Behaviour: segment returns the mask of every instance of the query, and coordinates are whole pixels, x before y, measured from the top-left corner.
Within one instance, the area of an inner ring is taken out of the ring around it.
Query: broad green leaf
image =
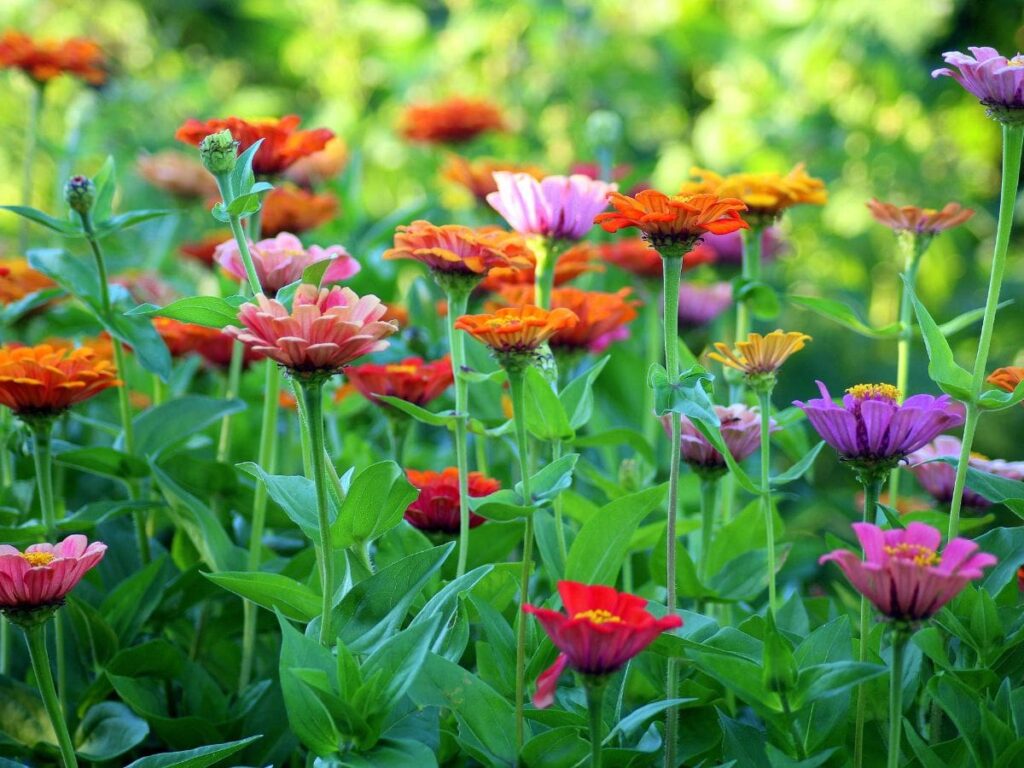
[[[733,294],[737,302],[745,302],[749,308],[754,317],[765,320],[774,319],[780,313],[781,307],[778,295],[773,287],[762,282],[748,280],[741,277],[733,280]]]
[[[129,311],[125,315],[159,316],[219,329],[238,323],[239,308],[248,300],[239,294],[225,298],[205,296],[191,297],[178,300],[162,308],[149,304],[142,304]]]
[[[582,736],[581,728],[566,725],[551,728],[540,733],[524,744],[520,756],[520,765],[524,768],[569,768],[573,766],[584,766],[589,765],[590,745]]]
[[[63,288],[49,288],[31,293],[16,301],[11,302],[0,307],[0,326],[7,326],[16,322],[28,313],[34,310],[44,306],[53,300],[64,296],[66,292]]]
[[[318,759],[314,761],[313,768],[409,768],[413,765],[417,768],[437,768],[437,758],[433,750],[424,743],[407,739],[382,739],[369,751],[362,753],[348,752],[343,756],[335,758]]]
[[[205,429],[219,422],[224,416],[240,412],[247,407],[243,400],[226,400],[200,395],[186,395],[146,410],[134,419],[135,450],[138,454],[157,458],[186,440],[200,433]],[[123,435],[118,438],[116,445],[123,446]]]
[[[1016,582],[1018,568],[1024,565],[1024,527],[1000,527],[987,532],[977,537],[976,541],[980,551],[995,555],[999,561],[991,568],[986,570],[980,586],[991,594],[995,595],[1012,582]]]
[[[135,226],[146,221],[174,214],[171,210],[135,210],[113,216],[105,221],[98,223],[95,227],[95,236],[99,239]]]
[[[654,364],[648,374],[648,385],[655,390],[655,415],[662,416],[671,412],[679,413],[689,418],[699,420],[718,427],[719,422],[711,397],[711,383],[715,378],[706,369],[698,365],[692,367],[680,374],[676,382],[672,382],[664,367]]]
[[[945,337],[925,307],[917,298],[911,285],[905,282],[904,288],[913,303],[929,358],[928,372],[931,379],[946,393],[962,401],[969,401],[972,397],[972,375],[956,363],[951,349]]]
[[[1004,504],[1020,517],[1024,518],[1024,482],[1019,481],[985,472],[968,465],[966,483],[967,488],[979,494],[991,502]],[[958,466],[958,459],[953,457],[942,457],[934,460],[950,465],[955,468]]]
[[[801,669],[798,678],[796,687],[792,695],[792,706],[798,710],[820,698],[835,695],[886,673],[886,668],[881,665],[850,661],[836,661],[827,664],[815,665]]]
[[[94,266],[84,258],[77,258],[62,249],[34,249],[28,251],[27,257],[29,265],[37,271],[45,275],[66,291],[84,301],[97,311],[100,305],[100,284]]]
[[[338,749],[341,738],[333,719],[326,706],[306,682],[296,672],[300,670],[314,670],[329,676],[336,674],[336,663],[330,650],[320,645],[317,641],[298,632],[282,615],[277,614],[281,632],[281,650],[279,664],[280,683],[291,730],[299,740],[315,754],[325,756],[335,753]]]
[[[105,316],[101,311],[96,310],[97,319],[114,338],[130,347],[135,358],[144,369],[156,375],[163,381],[167,381],[171,372],[171,357],[165,343],[148,318],[136,316],[128,317],[115,308],[110,316]]]
[[[129,645],[158,606],[166,586],[168,562],[166,555],[156,559],[118,584],[106,596],[100,607],[100,612],[117,636],[122,646]]]
[[[239,155],[229,177],[229,182],[232,195],[236,196],[249,193],[256,182],[252,167],[254,158],[263,143],[263,139],[259,139]]]
[[[865,323],[852,309],[842,302],[826,298],[807,296],[788,296],[789,302],[803,308],[810,310],[847,328],[861,335],[878,339],[893,339],[898,337],[900,333],[900,327],[897,322],[877,329]]]
[[[70,221],[56,218],[34,208],[23,206],[0,206],[0,210],[6,210],[68,237],[80,237],[84,235],[81,225]]]
[[[530,499],[523,499],[523,493],[522,482],[517,483],[514,490],[520,498],[532,505],[544,504],[572,485],[572,474],[579,458],[579,454],[567,454],[552,462],[530,477]]]
[[[202,575],[219,586],[269,610],[277,609],[288,619],[307,622],[321,613],[321,597],[306,585],[278,573],[244,571],[238,572],[205,573]]]
[[[802,459],[785,472],[775,477],[770,480],[771,485],[775,487],[780,487],[801,478],[811,467],[825,444],[824,440],[815,445]]]
[[[370,680],[379,675],[384,684],[378,689],[376,705],[385,710],[394,708],[415,680],[427,656],[433,638],[440,624],[440,616],[435,616],[426,621],[415,624],[387,639],[366,659],[361,668],[361,673],[364,679]]]
[[[1009,408],[1019,403],[1024,400],[1024,380],[1015,387],[1012,392],[996,389],[990,389],[985,391],[979,396],[978,404],[982,410],[996,411]]]
[[[323,259],[307,266],[302,274],[300,283],[320,286],[327,271],[334,262],[334,259]]]
[[[78,728],[74,739],[78,755],[90,761],[97,762],[109,761],[124,754],[142,742],[149,733],[149,724],[120,702],[106,701],[95,705],[88,710]]]
[[[578,430],[589,422],[592,415],[594,399],[593,389],[596,380],[603,370],[610,358],[607,354],[599,360],[584,372],[571,381],[558,395],[565,413],[568,415],[570,429]]]
[[[137,479],[148,476],[149,472],[148,464],[140,458],[106,446],[95,446],[93,447],[72,449],[55,453],[54,460],[60,465],[95,474],[121,480]]]
[[[335,545],[340,547],[372,541],[400,523],[409,504],[417,499],[418,491],[408,481],[404,472],[394,461],[382,461],[368,467],[355,475],[346,493],[339,513],[332,526]]]
[[[387,404],[423,423],[432,426],[447,426],[455,423],[455,414],[450,411],[435,413],[407,401],[392,396],[378,395],[377,400]]]
[[[568,440],[573,437],[574,431],[558,396],[538,368],[530,365],[525,374],[524,400],[525,418],[528,431],[536,438],[543,441]]]
[[[212,766],[244,748],[261,737],[260,734],[241,740],[205,746],[196,749],[150,756],[145,757],[130,764],[125,768],[205,768]]]
[[[253,462],[246,462],[235,465],[242,471],[265,483],[271,499],[280,506],[285,513],[302,531],[312,541],[319,541],[319,530],[315,487],[313,481],[299,475],[270,475]],[[337,511],[329,494],[329,520],[336,521]]]

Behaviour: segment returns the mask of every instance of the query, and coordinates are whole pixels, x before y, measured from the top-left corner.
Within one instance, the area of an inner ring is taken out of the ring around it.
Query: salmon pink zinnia
[[[39,608],[61,605],[67,595],[78,583],[89,569],[95,566],[104,556],[107,546],[99,542],[89,543],[85,535],[70,535],[57,545],[45,543],[31,545],[23,552],[10,545],[0,544],[0,611],[5,613],[29,611]]]

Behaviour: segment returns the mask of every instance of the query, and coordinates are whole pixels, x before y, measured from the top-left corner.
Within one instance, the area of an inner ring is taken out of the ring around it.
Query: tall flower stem
[[[904,654],[908,636],[904,630],[899,628],[894,628],[891,637],[892,664],[890,682],[889,709],[889,736],[887,768],[900,768],[900,750],[902,734],[902,714]]]
[[[712,540],[719,482],[717,478],[701,478],[701,493],[700,497],[701,507],[701,529],[698,568],[698,577],[701,584],[706,584],[710,576],[709,569],[709,558]],[[702,601],[698,604],[697,612],[701,612],[703,606]]]
[[[585,683],[590,726],[591,752],[592,756],[591,763],[592,768],[601,768],[602,762],[602,740],[603,722],[602,713],[606,682],[602,680],[598,681],[589,680]]]
[[[457,577],[465,574],[468,558],[470,521],[468,479],[468,383],[463,374],[465,363],[465,343],[464,334],[456,333],[454,326],[456,320],[466,313],[471,286],[452,283],[442,284],[447,296],[447,311],[446,324],[455,388],[455,447],[458,476],[460,520],[457,568]]]
[[[524,371],[520,369],[514,370],[507,370],[509,380],[521,483],[524,502],[529,506],[531,498],[528,463],[528,442],[525,419],[525,380]],[[519,613],[517,627],[515,697],[515,733],[517,754],[522,747],[524,739],[524,726],[526,621],[525,614]],[[532,517],[528,515],[524,524],[520,603],[524,604],[528,601],[529,583],[533,555],[533,530]]]
[[[37,144],[39,121],[42,108],[44,92],[44,85],[32,81],[29,100],[23,159],[22,188],[21,203],[28,208],[32,205],[33,177],[35,153]],[[20,254],[24,254],[28,247],[30,219],[22,218],[19,224],[18,242]]]
[[[534,304],[544,309],[550,309],[554,285],[555,267],[559,254],[555,242],[549,238],[543,237],[538,237],[530,242],[536,258],[535,277],[535,287]]]
[[[950,512],[948,539],[952,540],[959,534],[959,520],[969,460],[978,419],[980,414],[977,401],[984,383],[1001,287],[1004,275],[1020,173],[1022,149],[1024,145],[1024,124],[1010,125],[1003,123],[1002,127],[1003,141],[1002,179],[999,212],[991,272],[982,325],[972,378],[971,399],[966,405],[966,417]]]
[[[225,383],[224,396],[228,400],[236,398],[239,394],[241,377],[244,361],[244,345],[236,339],[232,345],[232,351],[227,374],[227,379]],[[230,456],[231,440],[231,413],[222,418],[217,451],[217,461],[226,462]]]
[[[563,509],[560,496],[556,496],[552,503],[555,525],[555,534],[561,565],[563,569],[567,560],[568,551],[566,539],[563,513]],[[562,444],[561,440],[556,439],[552,441],[552,463],[561,458],[562,454]]]
[[[645,354],[645,374],[651,367],[659,362],[660,351],[661,311],[653,281],[645,281],[645,287],[649,290],[645,296],[643,309],[644,319]],[[642,420],[644,437],[653,449],[657,449],[657,444],[661,430],[659,421],[653,417],[654,405],[654,390],[650,387],[645,387],[644,392]]]
[[[330,647],[334,638],[331,625],[331,613],[333,609],[334,573],[334,552],[328,506],[323,411],[323,379],[302,382],[301,390],[305,402],[310,431],[313,477],[316,493],[319,538],[320,568],[323,598],[319,642],[326,647]]]
[[[256,271],[246,235],[241,224],[240,220],[236,215],[229,217],[229,225],[240,252],[245,270],[247,280],[254,295],[262,294],[262,288]]]
[[[766,389],[758,392],[761,421],[760,448],[761,473],[760,480],[761,502],[764,514],[766,536],[769,601],[767,606],[773,615],[777,609],[776,568],[774,517],[770,490],[770,431],[771,391]]]
[[[747,281],[760,281],[761,275],[763,225],[751,224],[750,230],[740,230],[742,241],[742,255],[741,276]],[[737,301],[737,307],[735,340],[745,339],[751,331],[751,323],[750,312],[746,301]],[[739,385],[738,390],[742,392],[743,386]],[[738,400],[734,395],[733,400]]]
[[[867,693],[864,685],[859,685],[857,691],[854,743],[854,767],[860,768],[863,764],[864,730],[866,717]],[[883,477],[866,477],[862,479],[864,490],[864,503],[862,522],[868,523],[874,520]],[[860,605],[858,661],[863,664],[867,661],[870,626],[870,607],[867,599],[862,596]]]
[[[73,744],[55,688],[45,641],[45,624],[41,623],[25,628],[25,633],[32,666],[43,701],[58,740],[64,768],[77,768],[77,760]]]

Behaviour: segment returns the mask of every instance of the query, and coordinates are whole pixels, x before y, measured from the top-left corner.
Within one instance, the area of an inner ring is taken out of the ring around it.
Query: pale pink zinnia
[[[323,276],[323,282],[328,283],[346,280],[360,271],[360,264],[340,245],[334,245],[324,248],[314,245],[305,248],[297,236],[283,231],[275,237],[248,244],[255,270],[264,293],[272,297],[283,287],[300,280],[305,269],[313,264],[326,260],[333,260]],[[216,247],[214,260],[230,274],[240,280],[245,280],[247,275],[240,251],[235,240],[231,239]]]
[[[74,588],[87,572],[102,559],[107,548],[105,544],[98,542],[89,543],[85,535],[70,535],[57,545],[45,543],[31,545],[23,552],[10,545],[0,545],[0,611],[21,611],[62,604],[67,594]]]
[[[727,406],[713,406],[719,419],[721,435],[733,458],[738,462],[747,458],[760,446],[761,434],[761,415],[759,409],[740,404]],[[681,420],[681,458],[699,474],[714,476],[724,473],[727,469],[727,463],[723,455],[715,449],[689,418],[684,416]],[[769,421],[769,432],[777,432],[779,428],[774,420]],[[662,419],[666,432],[670,431],[670,422],[667,416]]]
[[[706,285],[683,282],[680,287],[678,311],[680,324],[684,328],[698,328],[709,324],[733,305],[733,288],[730,282],[718,282]]]
[[[956,472],[954,466],[935,459],[944,458],[958,458],[961,451],[961,440],[955,436],[941,435],[931,442],[908,456],[907,461],[909,469],[924,489],[938,502],[944,504],[949,503],[953,496]],[[1017,481],[1024,480],[1024,462],[1011,462],[988,459],[978,455],[972,455],[969,460],[969,466],[980,471]],[[963,491],[963,505],[968,508],[981,509],[991,506],[992,502],[968,487]]]
[[[957,51],[944,53],[943,58],[952,68],[947,67],[935,69],[931,77],[950,76],[985,105],[1018,109],[1024,108],[1024,57],[1020,53],[1009,59],[990,47],[969,47],[970,55]]]
[[[528,174],[499,171],[493,174],[498,190],[487,195],[487,201],[508,223],[514,230],[524,235],[539,235],[561,240],[575,241],[580,239],[592,228],[594,217],[608,206],[607,194],[618,187],[583,175],[561,176],[549,176],[539,181]]]
[[[984,568],[994,565],[998,559],[989,553],[979,553],[976,542],[961,538],[952,539],[940,554],[941,533],[931,526],[915,522],[902,529],[884,530],[873,524],[857,523],[852,526],[864,551],[863,561],[855,552],[843,549],[831,552],[821,557],[819,563],[836,562],[854,588],[863,595],[888,619],[916,623],[930,618],[952,599],[971,581],[982,577]]]
[[[334,373],[361,356],[388,348],[386,338],[399,330],[396,322],[383,320],[388,308],[374,295],[360,297],[347,287],[319,288],[305,283],[296,290],[291,312],[281,303],[262,295],[256,297],[255,303],[247,303],[240,308],[239,317],[245,328],[229,326],[224,331],[242,342],[250,349],[274,360],[282,366],[298,374]]]

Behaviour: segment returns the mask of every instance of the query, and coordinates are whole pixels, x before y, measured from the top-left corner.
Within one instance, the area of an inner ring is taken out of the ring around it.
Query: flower
[[[455,320],[454,328],[468,333],[478,341],[490,347],[495,354],[503,358],[530,354],[561,330],[574,327],[578,322],[578,318],[571,310],[563,308],[547,310],[531,305],[524,305],[519,307],[498,309],[494,314],[465,315]]]
[[[664,632],[682,626],[682,619],[673,613],[657,619],[646,608],[647,601],[640,597],[601,585],[590,585],[563,580],[558,582],[558,588],[566,613],[524,604],[521,610],[535,616],[560,652],[554,664],[539,676],[533,702],[538,708],[545,708],[553,702],[558,677],[567,665],[583,675],[600,677],[613,673],[642,651]]]
[[[909,397],[900,404],[900,393],[895,387],[885,384],[861,384],[847,390],[841,405],[834,403],[825,385],[818,381],[821,398],[793,404],[804,410],[808,419],[822,438],[838,452],[843,460],[852,462],[859,467],[880,467],[887,470],[947,430],[961,425],[964,420],[964,407],[946,395],[935,397],[925,394]]]
[[[348,279],[360,271],[360,265],[341,244],[324,248],[314,245],[305,248],[295,235],[285,232],[256,243],[248,242],[254,268],[262,289],[266,294],[273,296],[283,287],[301,279],[305,269],[314,264],[326,260],[332,261],[323,276],[323,282],[328,283]],[[215,252],[215,260],[230,275],[241,280],[246,278],[245,266],[236,241],[232,238],[218,246]]]
[[[941,533],[930,525],[914,522],[905,528],[885,531],[873,524],[856,523],[852,526],[864,551],[864,561],[847,549],[836,550],[821,557],[819,563],[834,562],[842,569],[850,583],[890,620],[905,622],[919,622],[929,619],[951,600],[971,581],[982,577],[984,568],[994,565],[998,561],[994,555],[978,552],[978,544],[966,539],[954,538],[940,554]]]
[[[728,282],[718,282],[706,285],[685,282],[680,285],[678,313],[681,325],[685,328],[696,328],[709,324],[729,308],[733,303],[733,292],[732,285]]]
[[[369,363],[346,368],[344,372],[346,377],[365,398],[381,406],[386,405],[377,400],[377,395],[392,396],[422,407],[439,396],[454,382],[450,358],[446,356],[439,360],[427,362],[418,357],[408,357],[397,363],[383,364]]]
[[[761,437],[761,417],[759,409],[740,404],[735,404],[728,406],[713,406],[720,422],[720,431],[729,451],[737,462],[743,461],[759,448]],[[715,449],[687,416],[681,418],[681,458],[699,474],[715,477],[724,473],[728,468],[724,456]],[[670,434],[670,421],[667,416],[662,419],[666,432]],[[774,420],[770,420],[770,432],[778,432],[779,428]]]
[[[232,233],[228,230],[219,230],[204,236],[201,240],[184,243],[179,246],[179,251],[185,255],[203,264],[208,267],[212,267],[215,263],[214,259],[217,247],[233,238]]]
[[[226,369],[230,364],[234,342],[234,338],[219,329],[175,320],[170,318],[159,317],[154,319],[153,325],[167,346],[172,357],[181,357],[191,354],[197,354],[214,366]],[[243,346],[243,365],[248,365],[264,358],[264,355]]]
[[[397,324],[381,320],[387,309],[375,295],[360,297],[347,287],[319,288],[303,283],[295,292],[291,313],[282,303],[261,294],[256,297],[255,303],[243,304],[238,316],[245,328],[227,326],[225,332],[300,376],[331,375],[361,356],[388,348],[386,338],[399,330]]]
[[[724,343],[718,342],[714,345],[718,352],[708,354],[710,358],[726,366],[741,371],[748,376],[772,374],[794,353],[803,349],[805,342],[811,340],[811,336],[798,332],[786,332],[775,330],[763,336],[758,333],[750,333],[747,340],[736,342],[736,349],[732,350]]]
[[[960,456],[962,444],[959,438],[947,435],[940,435],[931,442],[910,454],[907,458],[909,469],[924,489],[939,503],[946,504],[952,501],[956,471],[954,467],[944,462],[933,460],[946,457],[956,459]],[[1017,481],[1024,480],[1024,462],[1008,462],[1001,460],[990,460],[978,454],[971,454],[969,461],[969,466],[984,472]],[[989,507],[993,503],[980,494],[965,487],[963,495],[963,504],[967,507],[978,509]]]
[[[644,238],[625,238],[613,242],[600,244],[599,248],[602,259],[611,263],[623,270],[642,278],[661,279],[663,272],[662,256]],[[683,256],[683,269],[687,270],[706,263],[714,263],[717,257],[715,251],[703,243],[698,243]]]
[[[206,198],[219,193],[215,177],[207,171],[205,167],[191,156],[177,151],[169,150],[150,154],[143,154],[136,159],[136,167],[139,174],[150,185],[180,198]]]
[[[263,202],[261,226],[263,236],[272,237],[283,232],[300,234],[316,228],[329,221],[337,215],[339,206],[337,198],[331,194],[317,194],[289,184],[285,184],[276,187],[267,194]]]
[[[238,144],[238,153],[242,153],[260,139],[264,139],[252,162],[254,174],[265,176],[276,175],[286,170],[299,160],[322,150],[335,135],[329,129],[297,130],[301,119],[295,115],[289,115],[279,119],[248,121],[235,117],[202,121],[191,118],[176,130],[175,139],[197,147],[206,136],[227,129]]]
[[[613,232],[632,227],[639,229],[645,238],[653,247],[663,249],[672,248],[672,255],[681,256],[692,248],[705,233],[723,234],[749,227],[739,214],[747,208],[742,201],[732,198],[720,198],[713,194],[677,195],[671,197],[655,190],[644,190],[631,197],[613,192],[608,196],[616,211],[599,214],[594,221],[607,231]]]
[[[960,225],[969,220],[974,214],[974,209],[965,209],[955,202],[948,203],[940,210],[907,206],[900,207],[871,198],[866,204],[875,220],[895,231],[908,231],[918,234],[933,235]]]
[[[35,41],[20,32],[7,31],[0,40],[0,68],[18,68],[38,84],[44,84],[64,73],[78,78],[91,86],[102,86],[108,78],[107,64],[101,48],[93,41],[83,38]]]
[[[588,242],[580,242],[567,249],[558,256],[554,269],[553,284],[559,286],[587,272],[604,271],[603,265],[597,263],[595,257],[598,250]],[[522,252],[523,262],[529,265],[521,267],[493,267],[480,284],[480,289],[497,293],[507,286],[535,286],[536,255],[528,248]]]
[[[385,251],[383,255],[384,259],[413,259],[426,265],[435,273],[477,278],[486,275],[489,270],[495,267],[522,267],[531,265],[526,255],[528,249],[520,236],[493,228],[473,229],[459,225],[435,225],[423,220],[418,220],[407,226],[398,226],[394,241],[394,247]]]
[[[343,140],[336,136],[326,143],[323,149],[300,159],[291,165],[284,173],[285,178],[302,187],[308,188],[334,179],[344,170],[348,159],[348,148]]]
[[[773,220],[788,208],[798,204],[824,205],[827,200],[824,182],[808,175],[802,162],[784,176],[777,173],[739,173],[723,176],[705,169],[695,168],[691,171],[700,181],[684,183],[679,194],[711,193],[722,197],[737,198],[747,206],[750,217],[760,220]]]
[[[405,520],[418,529],[431,533],[458,534],[460,523],[458,468],[450,467],[440,472],[407,469],[407,475],[411,484],[419,490],[418,498],[409,505],[405,513]],[[468,474],[468,489],[470,498],[490,495],[501,488],[500,482],[475,471]],[[471,513],[469,517],[470,529],[485,523],[484,517]]]
[[[456,97],[432,104],[414,104],[406,107],[400,122],[400,131],[404,137],[412,141],[435,144],[466,142],[483,133],[494,130],[501,131],[505,126],[500,110],[494,105],[485,101]]]
[[[986,381],[1008,392],[1013,392],[1024,378],[1024,367],[1008,366],[997,369],[987,377]]]
[[[969,47],[970,56],[959,52],[947,52],[943,54],[944,61],[956,69],[938,68],[931,73],[933,78],[944,76],[952,77],[986,106],[1019,109],[1024,108],[1024,57],[1019,53],[1011,59],[1001,56],[995,49],[988,47]]]
[[[528,174],[499,171],[493,174],[498,190],[487,195],[487,202],[519,233],[525,235],[538,235],[555,239],[575,241],[583,237],[592,226],[596,215],[608,206],[608,194],[616,189],[615,185],[593,180],[583,175],[565,176],[549,176],[539,180]]]
[[[709,234],[703,238],[703,244],[713,252],[715,261],[738,266],[742,264],[743,244],[743,239],[739,230],[722,235]],[[785,244],[778,228],[770,226],[761,227],[761,259],[763,263],[775,258],[784,250]]]
[[[441,170],[442,177],[466,189],[479,202],[485,202],[488,194],[498,191],[498,186],[493,176],[494,172],[524,173],[538,180],[545,176],[544,170],[534,166],[510,163],[489,159],[468,159],[458,155],[450,155]]]
[[[48,607],[62,606],[67,595],[79,582],[88,570],[100,563],[108,546],[100,542],[89,543],[84,535],[74,534],[55,545],[44,543],[31,545],[23,552],[8,544],[0,544],[0,611],[8,615]]]
[[[48,277],[30,267],[26,259],[19,258],[0,259],[0,304],[7,305],[39,291],[55,287],[55,283]]]
[[[145,272],[133,270],[118,275],[111,279],[112,283],[123,287],[136,303],[149,303],[161,306],[169,304],[178,298],[179,294],[175,288],[160,275],[155,272]]]
[[[9,408],[22,418],[49,418],[95,396],[107,388],[121,384],[116,375],[116,370],[109,358],[101,357],[90,347],[58,348],[48,344],[42,344],[35,346],[0,346],[0,404]]]

